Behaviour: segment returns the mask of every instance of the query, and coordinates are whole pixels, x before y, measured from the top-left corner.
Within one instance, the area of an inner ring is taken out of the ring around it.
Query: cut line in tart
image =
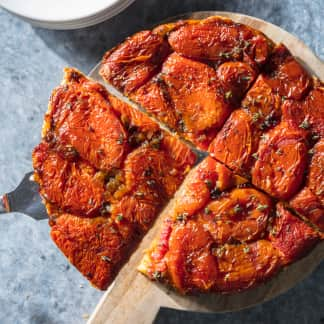
[[[158,217],[164,217],[162,228],[146,252],[138,269],[148,277],[171,286],[181,293],[232,293],[253,287],[276,275],[280,270],[307,254],[324,237],[323,174],[324,87],[321,81],[310,75],[283,44],[276,44],[258,30],[222,17],[212,17],[202,20],[185,20],[166,24],[134,34],[104,55],[100,70],[102,78],[119,92],[118,98],[109,93],[103,85],[88,78],[75,69],[66,69],[63,83],[53,91],[45,119],[41,142],[32,153],[35,175],[50,218],[51,235],[55,243],[76,267],[98,288],[106,289]],[[128,106],[129,99],[140,106]]]

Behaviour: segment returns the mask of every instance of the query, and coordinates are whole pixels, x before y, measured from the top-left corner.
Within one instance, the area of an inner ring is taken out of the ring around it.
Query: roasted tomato
[[[138,191],[132,194],[128,194],[122,197],[118,202],[114,203],[111,207],[111,213],[112,217],[117,223],[124,224],[131,223],[138,232],[141,233],[147,231],[150,227],[157,216],[160,210],[163,205],[163,201],[153,201],[144,197],[143,193]]]
[[[168,43],[159,35],[150,31],[142,31],[130,37],[124,42],[105,54],[103,58],[100,73],[107,82],[111,83],[124,93],[129,94],[142,85],[154,74],[170,51]]]
[[[129,154],[125,161],[125,172],[126,186],[129,191],[135,192],[139,196],[141,195],[144,199],[151,200],[162,200],[172,196],[182,181],[182,177],[173,177],[172,172],[173,167],[172,160],[162,151],[161,151],[147,147],[140,147]]]
[[[230,109],[223,92],[218,89],[216,72],[210,67],[202,63],[196,62],[182,57],[175,53],[172,53],[163,64],[161,72],[156,79],[140,88],[133,98],[142,105],[151,113],[165,123],[172,129],[175,129],[203,149],[206,139],[206,133],[211,129],[215,131],[222,126],[225,120],[230,113]]]
[[[155,132],[160,131],[159,125],[146,115],[142,112],[132,107],[114,96],[110,95],[109,100],[114,110],[121,121],[124,127],[128,130],[128,134],[134,131],[138,130],[142,132],[153,134]]]
[[[263,236],[270,216],[272,211],[272,203],[270,198],[264,194],[252,188],[244,188],[240,189],[234,189],[226,195],[208,204],[198,217],[198,221],[204,224],[204,228],[210,233],[216,243],[219,244],[229,243],[237,241],[244,242],[254,240]]]
[[[324,113],[323,115],[324,107],[324,88],[322,85],[321,87],[317,87],[310,91],[308,95],[305,99],[301,101],[291,100],[286,100],[282,107],[283,114],[283,118],[293,125],[310,131],[317,137],[324,137]]]
[[[322,204],[324,204],[324,171],[323,173],[324,167],[324,139],[321,139],[312,149],[313,153],[311,161],[309,167],[309,172],[307,180],[307,184],[314,194],[318,197]]]
[[[215,71],[207,65],[184,58],[175,53],[170,55],[163,65],[161,75],[168,87],[168,91],[174,104],[174,108],[180,117],[183,124],[184,131],[197,132],[201,132],[211,127],[218,128],[222,125],[229,114],[229,110],[222,96],[217,95],[217,77]]]
[[[217,71],[216,71],[219,82],[223,89],[226,99],[230,101],[233,105],[238,106],[243,96],[253,83],[256,77],[256,71],[248,64],[240,62],[226,62],[218,67]]]
[[[295,261],[306,254],[316,243],[319,239],[319,236],[317,232],[305,223],[285,209],[282,204],[277,204],[277,215],[272,229],[270,232],[269,238],[275,248],[279,250],[281,254],[283,263],[288,264]]]
[[[173,176],[176,176],[175,172],[177,172],[179,178],[188,171],[190,166],[194,165],[197,159],[196,155],[188,146],[184,144],[185,143],[177,138],[177,137],[166,134],[164,134],[160,145],[160,149],[168,153],[172,160],[176,161],[177,168],[178,170],[174,169],[170,171]]]
[[[164,123],[172,130],[177,129],[178,118],[169,94],[167,85],[157,76],[137,90],[131,97],[132,99],[146,109],[146,111]]]
[[[176,196],[173,206],[169,213],[176,220],[181,220],[186,217],[193,215],[207,204],[209,200],[218,198],[223,191],[232,187],[236,184],[236,181],[240,181],[244,182],[244,179],[237,179],[230,170],[223,165],[208,156],[204,161],[200,163],[198,167],[190,172],[186,178],[181,190]]]
[[[311,79],[309,75],[306,71],[291,54],[287,48],[283,44],[279,44],[275,48],[270,57],[268,62],[265,67],[265,77],[269,85],[282,96],[293,99],[299,100],[305,95],[309,88],[311,84]]]
[[[48,143],[41,143],[33,150],[33,164],[35,171],[36,179],[40,185],[40,192],[44,199],[66,212],[72,212],[81,216],[93,216],[98,213],[103,204],[104,182],[100,177],[97,177],[97,171],[85,161],[69,161],[64,159],[56,152],[50,149]]]
[[[217,159],[234,171],[244,175],[248,174],[251,166],[255,160],[252,155],[257,151],[261,133],[259,129],[254,127],[252,117],[243,110],[235,110],[231,115],[210,145],[208,151]]]
[[[195,291],[195,290],[206,291],[210,290],[213,286],[218,275],[218,268],[216,259],[211,253],[213,241],[210,235],[204,230],[203,226],[197,223],[189,221],[185,225],[176,227],[171,233],[169,241],[169,250],[165,257],[171,282],[177,289],[183,293]]]
[[[127,259],[130,250],[128,244],[132,236],[125,238],[119,233],[118,226],[109,219],[102,217],[98,217],[91,219],[87,218],[83,219],[79,217],[67,214],[64,214],[55,220],[51,230],[51,237],[56,244],[74,266],[95,286],[100,289],[106,289],[111,282],[118,271],[123,261]]]
[[[44,134],[46,140],[55,142],[59,149],[65,153],[66,147],[70,147],[84,159],[90,162],[94,167],[104,170],[108,170],[120,166],[127,151],[127,134],[111,107],[108,100],[101,93],[105,92],[104,88],[98,84],[88,79],[79,72],[72,69],[65,69],[65,84],[55,89],[50,100],[49,109],[46,119]]]
[[[168,39],[171,46],[175,51],[182,55],[199,60],[210,60],[219,63],[226,61],[232,61],[243,60],[245,55],[253,62],[261,66],[265,62],[271,51],[272,44],[263,34],[244,25],[237,23],[225,18],[215,17],[211,17],[204,20],[182,26],[170,32]]]
[[[270,128],[274,126],[280,121],[281,115],[281,97],[269,86],[265,80],[264,76],[260,75],[252,87],[248,92],[243,100],[241,104],[243,109],[247,111],[250,115],[252,119],[253,127],[258,129],[263,130]]]
[[[278,271],[281,266],[280,256],[278,252],[269,241],[263,240],[257,240],[259,241],[248,244],[232,245],[227,244],[213,249],[213,253],[217,258],[218,269],[220,274],[215,286],[215,290],[226,292],[237,291],[249,288],[260,282],[262,282],[274,275]]]
[[[303,131],[290,127],[285,123],[281,123],[273,129],[267,135],[267,139],[260,144],[257,154],[255,155],[256,161],[251,171],[253,184],[276,198],[283,199],[288,199],[294,195],[298,191],[303,180],[304,171],[307,164],[307,148]]]
[[[322,231],[324,231],[324,208],[318,197],[307,187],[302,190],[295,196],[290,200],[289,204],[298,214],[307,219],[315,225]]]

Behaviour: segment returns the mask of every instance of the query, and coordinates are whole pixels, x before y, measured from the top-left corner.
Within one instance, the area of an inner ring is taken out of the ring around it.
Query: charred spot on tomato
[[[210,198],[213,200],[217,199],[222,193],[220,189],[216,187],[214,189],[213,187],[210,191]]]
[[[79,82],[80,78],[81,78],[81,74],[76,71],[74,71],[74,70],[70,72],[69,75],[69,80],[77,82]]]
[[[111,213],[111,204],[108,202],[104,202],[102,205],[101,210],[100,208],[100,212],[102,215],[106,215]]]
[[[152,148],[156,149],[160,149],[161,143],[161,142],[163,139],[163,134],[161,133],[157,134],[156,134],[150,139],[149,144]]]
[[[146,181],[147,185],[151,188],[154,188],[157,184],[156,180],[152,179]]]
[[[147,169],[145,169],[143,173],[145,177],[149,177],[153,174],[153,170],[152,167],[149,166]]]
[[[186,222],[187,219],[189,215],[187,212],[182,212],[184,213],[179,214],[176,216],[176,220],[179,222]]]
[[[59,153],[63,158],[71,161],[75,160],[79,158],[79,154],[75,147],[74,147],[71,145],[59,145],[58,144],[57,149]]]

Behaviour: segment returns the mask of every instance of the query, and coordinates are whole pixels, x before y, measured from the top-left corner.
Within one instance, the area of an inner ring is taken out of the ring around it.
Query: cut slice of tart
[[[66,69],[63,83],[53,91],[45,119],[42,143],[37,146],[32,154],[36,180],[40,186],[40,192],[46,204],[52,228],[51,235],[54,241],[71,262],[98,288],[105,289],[109,284],[145,232],[149,229],[163,207],[173,195],[190,169],[196,162],[197,157],[187,146],[175,137],[168,134],[141,112],[134,110],[108,93],[103,86],[87,78],[75,69]]]
[[[176,195],[172,204],[165,210],[165,219],[160,233],[147,251],[138,269],[151,279],[169,284],[184,294],[213,292],[230,293],[247,289],[267,280],[284,266],[297,260],[310,251],[321,238],[317,231],[287,210],[282,203],[276,204],[274,200],[264,193],[250,186],[246,180],[235,175],[223,165],[211,158],[207,158],[190,172],[180,190]]]
[[[266,239],[268,232],[268,227],[272,224],[274,215],[274,201],[267,195],[250,186],[245,179],[237,176],[223,165],[209,157],[191,171],[171,204],[165,212],[165,220],[160,234],[146,253],[138,269],[151,279],[161,281],[170,284],[183,293],[206,292],[228,292],[246,289],[272,276],[281,266],[282,262],[279,251]]]

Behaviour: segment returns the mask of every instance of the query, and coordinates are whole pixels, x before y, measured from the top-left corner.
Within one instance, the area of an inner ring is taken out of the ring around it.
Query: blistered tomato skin
[[[128,254],[127,245],[128,241],[120,233],[117,224],[104,217],[98,217],[91,219],[87,218],[83,219],[79,217],[67,214],[64,214],[56,219],[51,229],[51,237],[56,244],[66,256],[72,264],[76,266],[81,273],[95,286],[100,289],[106,289],[118,271],[122,263],[126,259]]]
[[[322,139],[314,146],[311,152],[312,156],[309,167],[309,172],[307,182],[307,184],[311,191],[316,195],[324,206],[324,171],[323,173],[324,167],[324,139]]]
[[[293,100],[287,100],[282,104],[283,119],[287,121],[296,127],[299,127],[311,132],[318,137],[324,137],[324,116],[323,112],[324,108],[324,88],[323,84],[317,84],[308,94],[304,99],[299,101]],[[314,83],[318,82],[316,79]]]
[[[228,19],[216,17],[212,17],[202,21],[182,26],[169,34],[168,40],[173,50],[184,56],[200,60],[210,60],[218,63],[226,61],[236,61],[241,60],[246,56],[253,62],[257,64],[258,66],[264,64],[271,51],[271,42],[261,33],[253,30],[248,27],[234,22]]]
[[[247,242],[262,237],[265,233],[269,218],[272,212],[272,200],[264,194],[252,188],[238,188],[231,191],[227,195],[209,203],[203,212],[199,214],[198,221],[204,224],[204,228],[209,232],[217,244],[222,244],[234,242]]]
[[[260,144],[259,148],[255,156],[256,160],[251,172],[252,176],[252,183],[257,187],[263,190],[272,196],[279,199],[289,199],[299,190],[304,177],[304,171],[307,165],[307,146],[303,132],[297,129],[291,128],[284,123],[276,127],[268,133],[268,139]]]
[[[297,60],[293,57],[289,51],[283,44],[279,44],[272,53],[266,66],[266,74],[265,72],[266,79],[269,85],[274,89],[282,96],[286,98],[298,100],[302,99],[307,92],[311,84],[311,79],[309,75],[306,71]]]
[[[64,152],[69,148],[73,149],[77,155],[88,161],[96,168],[108,171],[113,168],[120,167],[128,149],[127,142],[127,135],[125,130],[112,109],[108,100],[100,93],[104,91],[102,87],[96,83],[85,78],[82,74],[71,69],[65,70],[65,84],[55,89],[51,97],[49,105],[49,111],[46,117],[46,122],[50,125],[50,129],[45,129],[44,135],[45,139],[51,135],[58,146],[58,149]]]
[[[33,163],[35,170],[37,179],[41,188],[40,193],[47,201],[61,208],[65,211],[74,213],[83,216],[92,217],[99,213],[99,211],[103,204],[104,184],[102,180],[96,178],[96,170],[85,161],[71,161],[65,160],[56,152],[50,150],[48,143],[42,143],[34,149],[33,156]]]
[[[218,269],[216,259],[211,253],[211,246],[213,242],[212,238],[205,231],[201,225],[193,222],[187,222],[184,226],[180,226],[172,231],[169,241],[169,250],[165,257],[169,273],[173,284],[180,292],[184,293],[195,289],[205,291],[207,291],[212,288],[218,275]]]
[[[274,223],[273,228],[270,232],[269,238],[275,248],[279,250],[282,256],[282,260],[285,265],[295,261],[306,254],[316,243],[319,239],[319,235],[315,230],[285,209],[282,204],[277,204],[277,216]]]
[[[324,231],[324,206],[316,195],[307,187],[304,188],[288,202],[292,209],[304,218],[308,220],[318,228],[322,231]]]
[[[158,68],[170,51],[168,43],[160,36],[150,31],[141,31],[131,37],[104,56],[102,67],[100,72],[104,79],[116,86],[119,90],[129,94],[145,83],[154,73]]]
[[[243,110],[240,109],[233,112],[215,138],[211,143],[208,150],[215,158],[223,163],[236,172],[244,175],[249,173],[250,168],[253,164],[255,160],[252,155],[257,151],[259,142],[260,141],[261,131],[254,127],[253,120],[250,115]]]

